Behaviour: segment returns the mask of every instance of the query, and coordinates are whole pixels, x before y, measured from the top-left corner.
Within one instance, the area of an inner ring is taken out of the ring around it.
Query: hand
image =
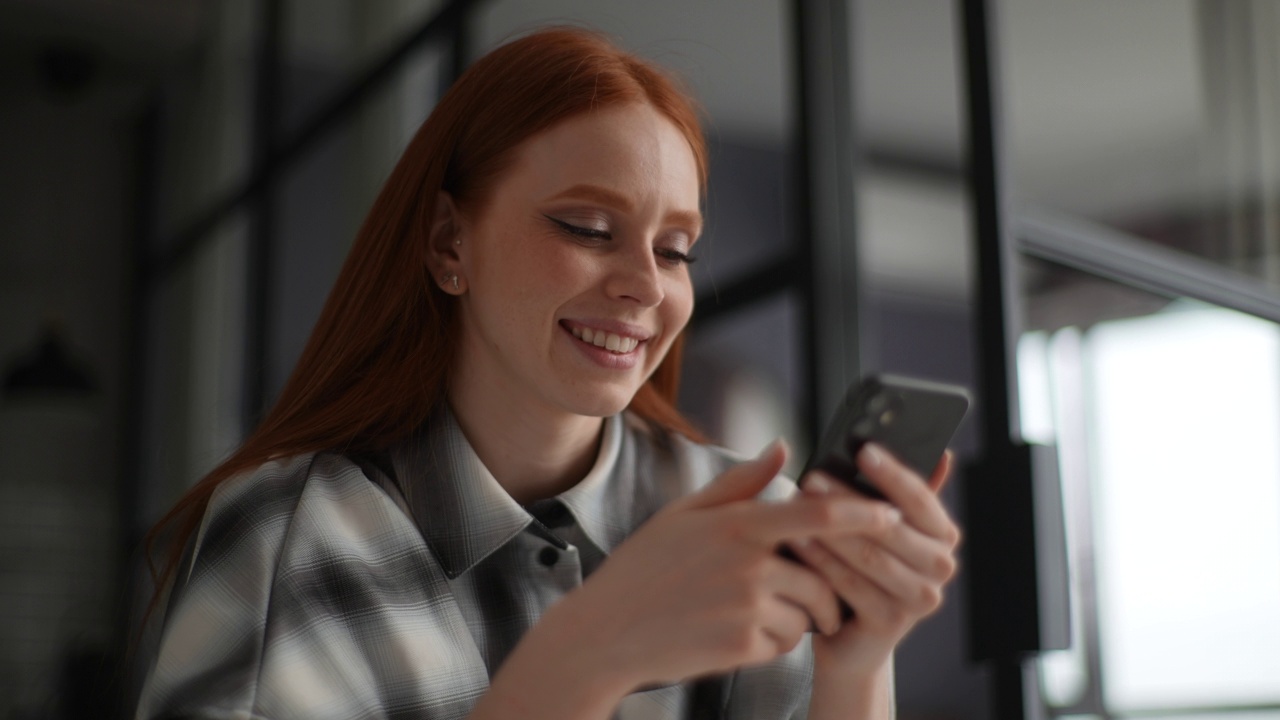
[[[855,617],[830,636],[814,635],[815,660],[820,666],[837,666],[842,674],[873,673],[887,663],[894,647],[918,621],[933,613],[940,606],[944,588],[956,570],[955,553],[961,534],[936,496],[949,476],[953,457],[948,451],[927,483],[877,445],[868,445],[858,454],[858,467],[900,513],[898,520],[868,533],[826,533],[808,542],[788,543],[807,565],[820,573],[845,602],[855,609]],[[806,496],[852,498],[862,497],[823,473],[812,472],[801,483]],[[876,500],[862,499],[869,507],[884,505]]]
[[[631,687],[658,682],[671,682],[764,662],[793,649],[809,628],[811,618],[829,631],[839,627],[838,603],[830,585],[811,569],[777,556],[776,547],[789,540],[821,534],[834,537],[887,531],[893,513],[887,504],[872,505],[853,495],[800,495],[788,502],[766,504],[755,496],[775,477],[786,459],[785,447],[775,443],[755,460],[730,469],[701,491],[670,503],[620,546],[581,588],[550,609],[535,629],[553,628],[567,651],[592,658],[593,665],[620,668]]]

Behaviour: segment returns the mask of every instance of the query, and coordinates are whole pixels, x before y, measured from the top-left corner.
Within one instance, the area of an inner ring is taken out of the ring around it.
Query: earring
[[[454,246],[459,246],[463,243],[462,242],[461,238],[456,238],[454,242]]]
[[[458,276],[452,273],[445,273],[441,278],[441,283],[443,284],[451,282],[454,291],[457,292],[459,289],[459,285]]]
[[[457,275],[452,275],[452,282],[453,288],[455,292],[459,291],[459,281]]]

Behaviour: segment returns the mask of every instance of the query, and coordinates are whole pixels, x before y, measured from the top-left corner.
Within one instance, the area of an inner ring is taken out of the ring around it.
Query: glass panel
[[[346,120],[334,128],[286,171],[279,186],[275,268],[267,377],[267,396],[274,399],[297,360],[359,228],[396,161],[434,104],[441,66],[439,49],[428,49],[412,54],[403,66]]]
[[[1185,714],[1144,714],[1140,716],[1119,716],[1118,720],[1280,720],[1280,708],[1270,710],[1248,710],[1240,711],[1224,710],[1216,712]]]
[[[1080,565],[1091,560],[1087,540],[1090,534],[1088,479],[1079,461],[1085,451],[1084,429],[1080,421],[1081,365],[1079,361],[1080,332],[1071,326],[1051,334],[1041,331],[1028,332],[1020,338],[1017,353],[1020,406],[1023,438],[1028,442],[1057,445],[1059,452],[1059,471],[1062,482],[1065,526],[1068,534],[1076,543],[1068,543],[1068,563],[1072,638],[1070,649],[1043,653],[1039,659],[1043,699],[1050,707],[1069,707],[1081,702],[1089,688],[1089,652],[1094,639],[1085,629],[1094,627],[1091,596],[1083,590],[1092,587],[1092,572]]]
[[[208,13],[213,21],[198,66],[178,75],[163,87],[165,109],[161,129],[156,205],[159,211],[157,243],[165,243],[249,180],[251,166],[253,107],[253,56],[255,24],[254,3],[246,0],[210,4]]]
[[[1280,335],[1274,325],[1235,312],[1180,302],[1154,316],[1107,322],[1091,330],[1085,355],[1090,374],[1097,517],[1099,609],[1108,703],[1118,708],[1230,704],[1280,700],[1280,571],[1280,451]]]
[[[1270,720],[1280,720],[1280,710],[1223,710],[1215,712],[1196,712],[1196,714],[1120,716],[1118,720]]]
[[[152,289],[148,309],[147,373],[144,382],[144,481],[140,489],[143,505],[137,516],[148,526],[168,510],[177,497],[227,455],[242,439],[241,413],[245,284],[244,280],[247,216],[241,211],[217,227],[192,257]]]
[[[287,0],[284,4],[283,90],[281,104],[283,137],[288,137],[311,119],[384,55],[431,19],[442,4],[437,0],[379,0],[375,3],[356,0]]]
[[[482,53],[517,35],[544,25],[570,23],[597,29],[616,39],[623,47],[651,59],[679,75],[708,113],[704,123],[712,155],[706,229],[698,247],[694,276],[699,293],[730,283],[744,273],[769,267],[790,248],[788,204],[788,141],[792,110],[791,63],[788,47],[790,3],[779,0],[746,0],[741,2],[641,3],[628,0],[562,0],[533,3],[516,0],[495,0],[480,5],[476,14],[477,51]]]
[[[803,368],[800,350],[800,303],[792,294],[784,292],[732,314],[690,329],[685,353],[680,406],[713,440],[743,454],[754,455],[776,437],[786,437],[793,447],[788,471],[795,473],[802,467],[807,450],[796,430],[799,426],[796,411],[801,405]]]
[[[1029,263],[1028,311],[1036,330],[1023,337],[1018,360],[1028,438],[1055,440],[1059,446],[1078,625],[1083,635],[1070,653],[1051,656],[1041,667],[1046,699],[1059,706],[1077,702],[1087,690],[1114,711],[1280,704],[1280,615],[1280,501],[1280,333],[1272,322],[1186,300],[1169,301],[1045,263]]]
[[[1009,184],[1023,201],[1074,213],[1154,242],[1234,267],[1280,287],[1280,154],[1274,150],[1280,146],[1280,1],[1256,0],[1223,3],[1188,0],[1083,0],[1066,4],[1049,0],[1012,0],[999,3],[1005,98],[1014,182]]]

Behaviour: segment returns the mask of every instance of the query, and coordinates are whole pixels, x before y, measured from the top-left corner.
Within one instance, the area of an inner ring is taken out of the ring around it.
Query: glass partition
[[[1009,0],[999,3],[1007,132],[1012,154],[1012,187],[1020,203],[1051,207],[1238,270],[1280,289],[1280,130],[1280,4],[1274,0],[1223,2],[1187,0],[1084,0],[1066,3],[1049,0]]]
[[[271,288],[270,338],[266,386],[269,399],[277,395],[297,360],[360,227],[397,159],[434,105],[444,69],[441,50],[435,47],[416,51],[348,117],[340,121],[281,173],[276,195],[277,211],[275,272]]]
[[[1030,330],[1018,345],[1024,433],[1029,439],[1056,442],[1060,456],[1075,604],[1076,643],[1070,652],[1049,654],[1040,664],[1044,701],[1063,715],[1088,710],[1108,717],[1178,715],[1197,708],[1216,718],[1233,711],[1266,709],[1265,717],[1280,717],[1280,538],[1280,329],[1273,322],[1183,298],[1164,299],[1036,260],[1028,266]]]
[[[312,119],[367,70],[434,15],[443,4],[437,0],[379,0],[375,3],[356,0],[289,0],[283,3],[282,31],[284,36],[281,51],[282,64],[281,137],[287,138]]]

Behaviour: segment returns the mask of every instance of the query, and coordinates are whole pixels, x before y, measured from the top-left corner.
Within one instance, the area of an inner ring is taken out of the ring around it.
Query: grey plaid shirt
[[[173,593],[154,666],[144,688],[137,718],[465,718],[506,655],[549,606],[582,583],[618,544],[669,500],[698,489],[734,462],[721,452],[660,431],[629,414],[607,420],[600,454],[590,474],[571,490],[526,509],[515,502],[486,470],[447,411],[440,413],[417,435],[378,459],[322,453],[273,462],[227,483],[212,497],[181,584]],[[807,713],[813,658],[807,637],[798,648],[770,663],[712,680],[651,689],[628,696],[615,713],[624,720],[718,716],[726,718],[802,718]],[[792,482],[779,478],[762,495],[777,500],[795,491]]]

